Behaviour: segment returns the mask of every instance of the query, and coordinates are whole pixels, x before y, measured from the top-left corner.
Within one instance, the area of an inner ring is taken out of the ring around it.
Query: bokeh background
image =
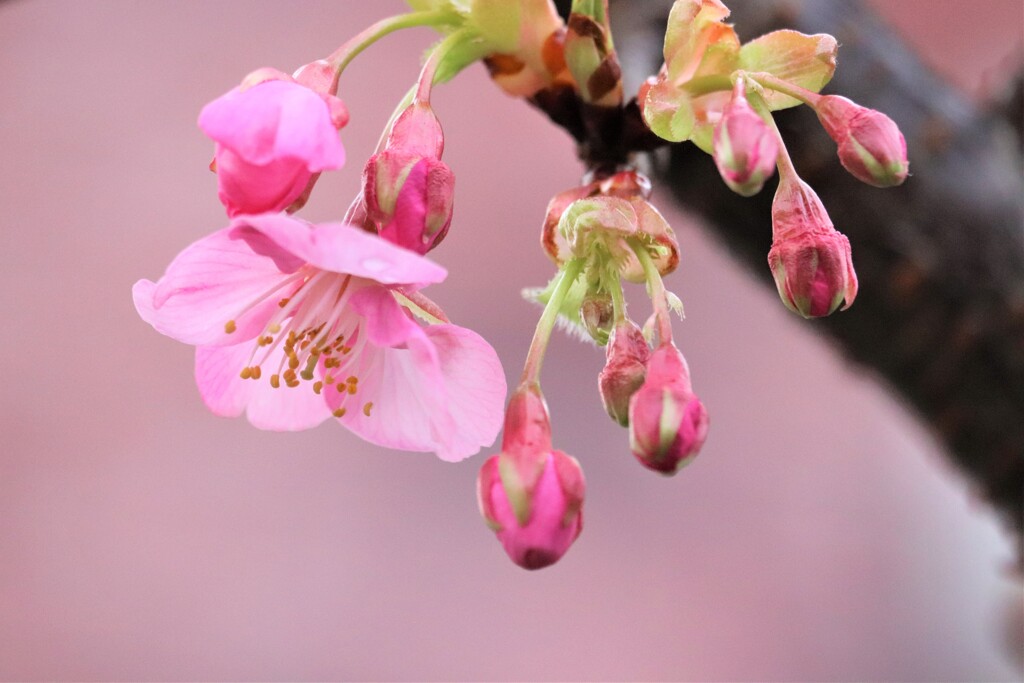
[[[993,516],[943,460],[937,444],[870,374],[848,364],[763,285],[768,275],[743,271],[663,194],[659,202],[679,234],[684,260],[669,282],[685,301],[688,318],[676,328],[713,421],[711,436],[699,460],[674,480],[653,476],[630,457],[625,434],[605,418],[594,387],[603,354],[563,335],[554,342],[544,378],[558,446],[581,459],[589,481],[585,532],[561,564],[530,574],[510,564],[477,513],[473,484],[484,454],[458,465],[366,445],[333,423],[299,434],[271,434],[206,413],[192,382],[192,349],[162,337],[136,317],[129,292],[136,278],[156,278],[181,247],[226,223],[207,166],[212,147],[193,124],[200,108],[257,66],[294,67],[324,55],[369,22],[402,9],[400,2],[10,0],[0,3],[0,306],[7,327],[0,362],[0,675],[1,679],[748,679],[1014,680],[1021,594],[1011,575],[1013,547]],[[434,95],[448,138],[445,156],[458,178],[456,218],[437,259],[452,271],[448,281],[430,292],[456,322],[479,330],[499,351],[510,379],[517,376],[538,311],[519,297],[521,287],[545,283],[552,268],[537,246],[538,226],[549,196],[578,182],[580,171],[567,136],[490,84],[482,67],[474,67]],[[974,98],[996,91],[1021,50],[1024,10],[1019,0],[877,2],[872,2],[934,66]],[[358,187],[359,171],[393,105],[415,77],[430,32],[416,29],[390,38],[358,58],[341,80],[353,120],[344,133],[350,166],[320,183],[305,216],[337,220]]]

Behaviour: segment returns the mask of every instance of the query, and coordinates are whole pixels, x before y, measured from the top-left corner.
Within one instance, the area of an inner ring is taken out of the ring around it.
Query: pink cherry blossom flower
[[[305,202],[320,172],[342,167],[346,156],[337,132],[347,121],[348,115],[342,102],[332,94],[317,92],[306,84],[273,69],[261,69],[249,75],[241,85],[206,105],[199,116],[198,126],[216,143],[214,165],[218,178],[218,195],[230,216],[297,209]],[[311,77],[319,72],[308,65],[298,73],[313,86],[320,82]]]
[[[196,380],[204,402],[216,414],[229,417],[245,413],[252,424],[267,430],[309,429],[332,416],[369,442],[397,449],[435,452],[444,460],[457,461],[492,443],[500,427],[506,387],[501,364],[494,350],[476,333],[446,322],[420,327],[408,311],[422,286],[444,280],[447,271],[426,258],[390,244],[376,236],[345,224],[311,225],[282,213],[238,217],[228,227],[195,242],[178,255],[158,282],[139,280],[132,291],[139,315],[161,333],[196,346]]]

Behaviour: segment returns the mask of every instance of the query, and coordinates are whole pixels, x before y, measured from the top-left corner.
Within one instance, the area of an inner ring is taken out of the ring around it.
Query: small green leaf
[[[800,87],[818,93],[831,79],[836,67],[837,41],[829,34],[806,35],[792,30],[779,30],[760,37],[742,46],[740,50],[739,68],[752,72],[766,72]],[[801,101],[766,88],[764,98],[772,111],[799,105]]]

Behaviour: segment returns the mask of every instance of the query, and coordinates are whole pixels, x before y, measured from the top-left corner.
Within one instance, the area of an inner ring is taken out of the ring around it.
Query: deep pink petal
[[[289,273],[301,266],[302,262],[279,248],[273,242],[265,241],[263,253],[258,253],[232,229],[228,227],[195,242],[180,253],[168,267],[166,273],[156,284],[143,279],[133,287],[133,295],[139,315],[161,333],[186,343],[197,345],[215,345],[234,344],[257,336],[277,307],[277,300],[292,293],[287,287],[240,316],[241,311],[250,303],[282,282]],[[235,332],[227,334],[224,326],[231,320],[235,321]]]
[[[229,148],[250,164],[263,165],[284,157],[301,159],[312,172],[340,168],[344,162],[344,151],[331,117],[330,109],[322,97],[304,86],[284,80],[269,80],[244,90],[236,88],[206,105],[200,114],[199,127],[213,140]]]
[[[310,383],[304,382],[292,389],[283,384],[274,389],[269,382],[269,375],[277,369],[284,352],[279,348],[263,366],[264,373],[260,380],[241,379],[239,372],[247,365],[253,348],[251,344],[243,343],[233,346],[211,347],[197,347],[195,373],[198,388],[205,404],[216,415],[235,418],[245,412],[251,424],[257,428],[278,431],[297,431],[315,427],[331,416],[323,396],[315,394]]]
[[[413,252],[391,244],[380,238],[355,227],[339,223],[320,224],[315,227],[301,220],[281,214],[264,214],[256,216],[244,216],[238,218],[231,224],[236,227],[248,226],[266,236],[282,249],[321,269],[367,278],[385,284],[398,284],[416,287],[443,281],[447,274],[446,270],[432,261]]]

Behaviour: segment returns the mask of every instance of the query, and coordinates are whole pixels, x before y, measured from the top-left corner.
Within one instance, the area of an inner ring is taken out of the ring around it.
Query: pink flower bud
[[[878,187],[890,187],[902,184],[907,177],[909,164],[905,139],[895,122],[883,113],[859,105],[844,97],[833,95],[821,96],[814,106],[824,128],[837,144],[841,163],[852,175],[863,182]]]
[[[774,173],[779,149],[778,140],[770,127],[752,108],[744,96],[744,79],[738,79],[731,100],[723,110],[721,119],[714,131],[713,156],[722,178],[733,191],[743,196],[752,196],[761,190],[766,180]]]
[[[585,482],[578,461],[562,452],[551,449],[549,419],[544,401],[536,385],[525,385],[512,396],[506,415],[502,452],[486,461],[479,474],[477,490],[481,514],[495,533],[511,559],[525,569],[539,569],[553,564],[562,557],[581,532]]]
[[[454,194],[454,174],[440,159],[443,149],[443,135],[440,125],[427,103],[414,103],[395,121],[384,150],[370,158],[364,170],[363,183],[364,199],[369,218],[377,225],[379,234],[389,241],[422,254],[437,246],[447,233],[452,217]]]
[[[340,168],[345,160],[344,150],[338,137],[338,129],[347,122],[347,112],[339,99],[330,94],[317,92],[287,75],[272,69],[260,69],[247,76],[241,85],[205,106],[199,116],[199,127],[216,143],[214,163],[210,166],[218,176],[218,194],[230,216],[297,209],[303,204],[321,171]]]
[[[768,259],[780,296],[788,308],[806,318],[826,316],[832,313],[845,301],[844,309],[849,307],[855,299],[858,287],[857,277],[853,267],[849,240],[842,234],[835,230],[816,193],[803,181],[782,180],[774,200],[772,213],[774,238]]]
[[[654,351],[647,366],[647,375],[643,384],[630,400],[629,411],[631,448],[634,455],[644,466],[667,475],[672,475],[691,462],[698,453],[706,438],[708,427],[708,417],[704,406],[693,392],[685,359],[673,344],[667,342]]]
[[[634,322],[626,320],[613,329],[606,351],[606,364],[599,376],[599,389],[603,404],[610,417],[624,427],[629,425],[629,407],[631,398],[644,382],[646,375],[646,365],[650,356],[650,350],[641,330]]]

